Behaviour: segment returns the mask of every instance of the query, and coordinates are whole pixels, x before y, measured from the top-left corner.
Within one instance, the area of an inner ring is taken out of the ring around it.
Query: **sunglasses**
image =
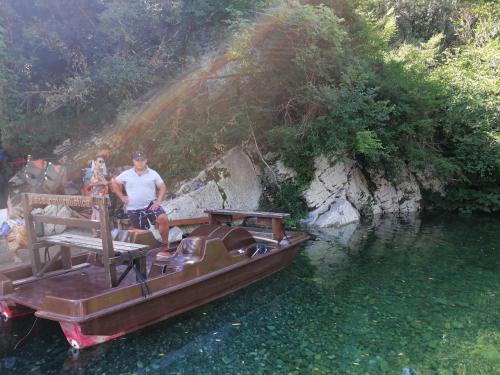
[[[97,163],[102,164],[105,162],[105,161],[101,159],[102,160],[97,160]]]

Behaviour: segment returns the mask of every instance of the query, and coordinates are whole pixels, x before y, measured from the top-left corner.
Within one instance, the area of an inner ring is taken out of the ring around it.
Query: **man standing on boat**
[[[169,224],[168,218],[165,212],[161,206],[161,203],[166,193],[166,187],[164,181],[157,172],[147,166],[147,157],[143,151],[135,151],[132,156],[134,167],[121,173],[113,182],[112,186],[115,193],[122,201],[126,207],[130,222],[133,227],[139,229],[149,229],[151,225],[157,224],[163,244],[168,244]],[[123,187],[125,187],[126,195],[123,194]]]

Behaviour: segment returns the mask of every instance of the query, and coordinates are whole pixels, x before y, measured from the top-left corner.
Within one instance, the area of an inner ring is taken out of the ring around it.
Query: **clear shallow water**
[[[191,374],[411,374],[414,370],[421,374],[500,374],[500,218],[464,216],[409,220],[404,222],[385,219],[355,228],[317,232],[315,240],[309,241],[294,263],[285,270],[228,297],[129,335],[122,339],[73,354],[58,326],[49,322],[38,321],[29,337],[14,351],[13,346],[30,330],[34,319],[28,318],[0,326],[0,374]]]

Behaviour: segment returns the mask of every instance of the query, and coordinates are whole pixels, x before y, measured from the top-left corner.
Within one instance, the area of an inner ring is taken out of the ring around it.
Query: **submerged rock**
[[[333,204],[327,208],[326,212],[321,212],[323,207],[320,207],[319,211],[317,210],[310,214],[311,221],[317,226],[321,228],[328,227],[340,227],[349,224],[359,222],[360,218],[359,212],[355,209],[349,201],[342,199],[340,199],[333,202]]]

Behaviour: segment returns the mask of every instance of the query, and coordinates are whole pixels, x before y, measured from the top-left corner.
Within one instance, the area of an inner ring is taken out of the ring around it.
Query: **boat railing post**
[[[102,244],[102,258],[105,271],[106,286],[110,288],[116,285],[116,269],[114,264],[112,264],[111,259],[114,255],[113,243],[111,233],[109,215],[107,204],[107,199],[99,197],[100,198],[95,198],[99,209],[100,215],[100,225]]]
[[[274,218],[272,220],[272,230],[273,240],[280,241],[284,238],[284,224],[282,219]]]
[[[33,276],[37,275],[41,269],[41,260],[40,255],[39,248],[36,244],[36,238],[37,238],[35,230],[34,223],[32,216],[32,206],[29,197],[29,193],[24,193],[22,196],[22,200],[23,204],[25,225],[27,234],[27,245],[29,252],[30,261],[32,269]]]

